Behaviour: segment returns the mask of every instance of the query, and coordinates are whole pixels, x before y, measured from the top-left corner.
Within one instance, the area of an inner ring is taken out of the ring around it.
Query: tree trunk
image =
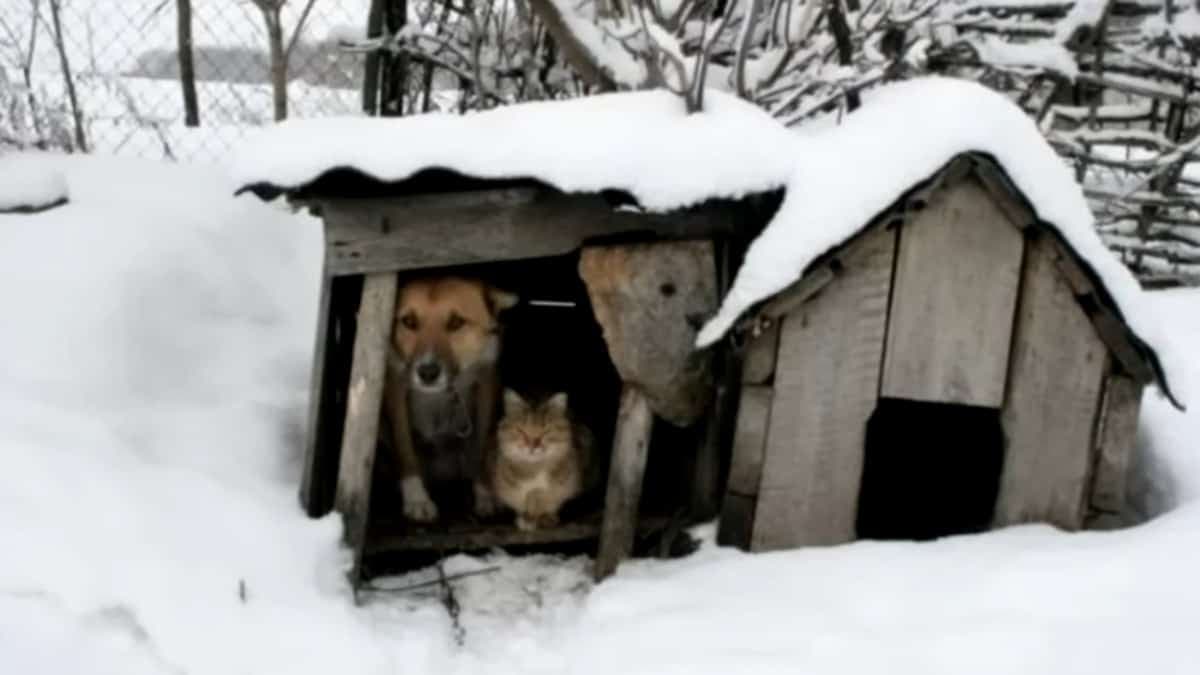
[[[364,76],[362,92],[362,104],[363,112],[368,115],[377,115],[379,110],[379,84],[381,51],[375,50],[367,53],[364,62]],[[368,13],[366,34],[368,38],[376,38],[381,36],[383,24],[383,0],[372,0]]]
[[[404,53],[384,52],[380,60],[380,87],[379,116],[401,116],[404,112],[405,95],[407,86],[408,55]],[[388,35],[396,35],[405,26],[407,4],[406,0],[385,0],[384,19]]]
[[[852,64],[854,50],[850,26],[849,26],[840,0],[830,0],[827,15],[830,29],[833,35],[840,65],[848,66]],[[846,95],[847,107],[849,111],[855,111],[860,105],[860,98],[858,92],[854,90],[849,90]],[[846,0],[848,5],[855,0]]]
[[[49,0],[54,32],[55,46],[59,56],[61,69],[66,88],[74,125],[74,140],[77,150],[84,152],[88,151],[83,125],[82,113],[79,105],[68,57],[65,48],[60,16],[60,0]]]
[[[280,6],[269,8],[264,8],[263,12],[268,36],[270,77],[272,88],[274,120],[279,121],[286,119],[288,112],[288,99],[287,95],[288,77],[288,66],[284,48],[283,30],[281,17]]]
[[[192,30],[192,9],[191,0],[176,0],[177,18],[177,53],[185,116],[185,125],[189,127],[198,127],[200,123],[195,77]]]

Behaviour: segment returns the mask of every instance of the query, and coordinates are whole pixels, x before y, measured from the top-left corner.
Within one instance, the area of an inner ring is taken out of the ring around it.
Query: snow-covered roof
[[[523,103],[465,115],[435,113],[401,118],[336,117],[284,121],[251,139],[236,156],[231,172],[240,189],[265,185],[286,190],[298,189],[333,170],[351,168],[385,182],[401,181],[427,169],[446,169],[477,179],[534,179],[565,192],[625,191],[647,210],[664,211],[691,206],[713,198],[737,198],[782,187],[795,162],[797,137],[758,107],[719,91],[706,92],[704,113],[687,115],[682,99],[664,90],[607,94],[572,100]]]
[[[930,76],[882,87],[841,125],[799,137],[794,167],[781,207],[767,227],[751,245],[719,312],[701,329],[696,342],[701,348],[717,341],[748,309],[793,284],[818,257],[850,239],[902,194],[934,174],[955,156],[972,151],[992,156],[1037,214],[1038,219],[1054,228],[1103,284],[1130,329],[1153,350],[1161,366],[1162,389],[1178,401],[1185,395],[1174,382],[1167,388],[1165,373],[1175,372],[1183,354],[1172,347],[1135,277],[1101,242],[1084,196],[1066,164],[1044,140],[1032,119],[1005,97],[974,82]]]
[[[25,211],[39,211],[64,203],[68,198],[68,186],[64,175],[57,168],[62,156],[53,153],[21,152],[0,156],[0,175],[5,176],[0,189],[0,212]]]

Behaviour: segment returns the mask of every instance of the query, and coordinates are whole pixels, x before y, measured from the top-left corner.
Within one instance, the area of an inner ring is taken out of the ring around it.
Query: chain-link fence
[[[206,161],[225,156],[248,131],[277,117],[276,88],[283,89],[289,118],[360,112],[363,56],[339,51],[330,45],[329,37],[365,28],[370,0],[0,0],[0,146],[56,148],[145,157]],[[188,127],[179,45],[191,33],[197,125]],[[287,78],[272,79],[272,40],[277,41],[276,64],[281,53]],[[281,30],[269,30],[277,16]]]

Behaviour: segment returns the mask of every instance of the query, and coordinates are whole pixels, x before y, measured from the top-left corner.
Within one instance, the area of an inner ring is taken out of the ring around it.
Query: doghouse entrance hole
[[[562,256],[421,271],[413,275],[452,274],[478,278],[520,296],[520,303],[502,315],[504,335],[499,374],[503,385],[535,400],[565,390],[573,416],[590,429],[595,439],[591,489],[562,508],[559,528],[523,533],[515,530],[511,511],[482,522],[471,513],[469,482],[432,493],[442,515],[437,522],[424,526],[404,521],[393,456],[387,443],[381,443],[377,456],[366,549],[372,574],[421,565],[453,551],[478,551],[500,546],[513,552],[546,551],[569,553],[593,551],[599,530],[622,382],[609,356],[585,286],[578,273],[579,253]],[[663,470],[662,463],[680,459],[651,452],[643,495],[643,530],[657,530],[684,498],[677,476]],[[650,446],[693,446],[697,431],[656,424]],[[663,489],[651,488],[663,473]]]
[[[1005,441],[998,409],[954,404],[882,398],[867,423],[863,472],[858,504],[857,533],[859,538],[926,540],[940,537],[988,530],[992,520],[1003,462]]]

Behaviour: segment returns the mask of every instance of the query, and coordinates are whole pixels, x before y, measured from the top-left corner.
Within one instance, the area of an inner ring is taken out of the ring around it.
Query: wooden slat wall
[[[997,407],[1003,403],[1012,324],[1021,268],[1023,237],[973,177],[936,192],[930,205],[902,229],[896,263],[894,299],[889,321],[882,390],[882,396],[909,399]]]
[[[354,346],[354,352],[337,484],[336,505],[345,522],[344,538],[354,552],[354,569],[352,573],[357,580],[367,530],[373,473],[386,372],[386,363],[397,293],[397,275],[393,273],[370,274],[365,279]]]
[[[1071,287],[1057,271],[1055,248],[1045,239],[1030,242],[1026,255],[1024,280],[1016,322],[1006,405],[1002,412],[1002,420],[1008,439],[994,521],[996,526],[1028,522],[1047,522],[1066,529],[1078,529],[1084,518],[1096,415],[1108,362],[1108,351],[1075,299]]]
[[[753,551],[840,543],[853,540],[862,463],[865,425],[877,402],[896,232],[881,228],[863,235],[862,244],[844,261],[845,269],[837,280],[783,320],[773,396],[752,538]]]
[[[718,532],[718,544],[745,548],[750,546],[764,453],[773,391],[770,386],[750,384],[743,384],[734,435],[730,469]]]

